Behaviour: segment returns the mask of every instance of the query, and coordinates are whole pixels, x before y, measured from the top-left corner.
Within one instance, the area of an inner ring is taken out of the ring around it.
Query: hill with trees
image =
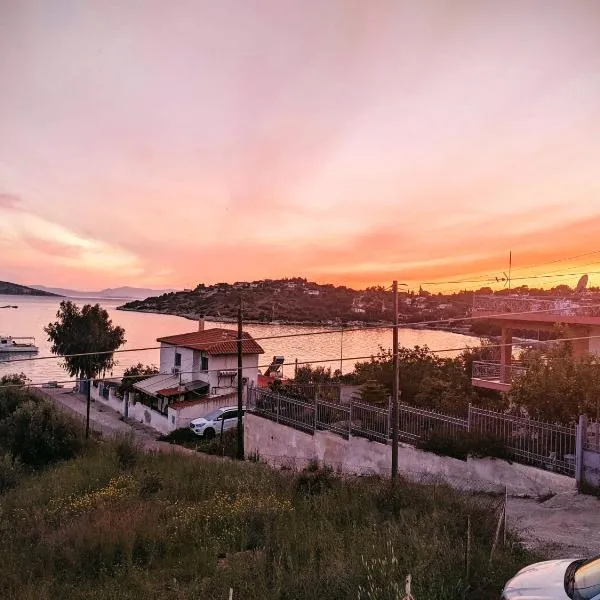
[[[17,295],[40,296],[46,296],[59,297],[59,295],[51,292],[36,289],[18,284],[12,283],[13,282],[0,281],[0,295]]]

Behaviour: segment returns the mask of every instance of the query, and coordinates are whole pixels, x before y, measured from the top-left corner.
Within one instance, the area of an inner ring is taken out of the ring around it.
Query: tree
[[[113,352],[125,343],[125,332],[123,328],[113,325],[107,311],[98,304],[92,305],[84,305],[81,311],[72,301],[62,301],[57,315],[57,321],[48,324],[44,329],[52,343],[51,352],[64,357],[63,364],[70,376],[88,380],[87,393],[86,439],[89,435],[90,389],[89,381],[114,367],[114,359]]]
[[[114,357],[113,352],[125,343],[125,332],[123,328],[113,325],[107,311],[98,304],[92,305],[84,305],[81,311],[72,301],[61,301],[56,321],[47,325],[44,329],[52,343],[51,352],[64,358],[64,366],[71,377],[77,377],[83,379],[92,379],[103,373],[112,369],[114,365]]]
[[[159,373],[158,368],[154,365],[144,365],[141,363],[140,363],[128,368],[124,372],[122,381],[118,389],[120,395],[123,396],[125,393],[133,390],[133,384],[148,378]]]
[[[562,342],[543,350],[530,350],[523,355],[522,359],[525,369],[522,375],[514,379],[508,395],[512,403],[522,409],[531,417],[566,424],[575,424],[580,414],[584,413],[596,417],[599,411],[598,400],[600,396],[600,357],[592,354],[587,354],[579,358],[574,356],[572,344],[568,342]]]

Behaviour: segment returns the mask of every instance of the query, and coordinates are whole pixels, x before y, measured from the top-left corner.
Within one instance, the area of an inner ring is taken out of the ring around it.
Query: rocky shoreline
[[[244,324],[265,325],[302,326],[311,327],[362,327],[392,327],[392,321],[379,321],[375,322],[355,321],[335,322],[337,321],[297,321],[281,319],[274,321],[268,322],[250,319],[244,319]],[[237,323],[237,319],[232,317],[223,317],[208,315],[203,316],[199,314],[165,310],[139,308],[139,309],[128,308],[124,306],[119,306],[115,309],[125,311],[176,316],[190,320],[197,321],[203,318],[208,321],[219,323]],[[401,322],[400,327],[408,329],[438,331],[444,331],[463,335],[471,337],[475,337],[466,326],[447,326],[443,325],[433,326],[424,326],[416,324],[402,324]]]

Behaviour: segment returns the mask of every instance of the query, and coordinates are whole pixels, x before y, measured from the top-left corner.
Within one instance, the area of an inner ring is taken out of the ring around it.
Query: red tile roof
[[[158,338],[157,341],[162,343],[203,351],[210,355],[224,355],[237,353],[237,331],[231,329],[217,328],[206,329],[206,330]],[[247,333],[243,333],[242,350],[243,354],[261,354],[265,352],[260,345]]]

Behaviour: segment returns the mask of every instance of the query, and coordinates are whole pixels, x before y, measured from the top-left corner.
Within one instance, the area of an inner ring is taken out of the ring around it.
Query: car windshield
[[[572,581],[572,596],[573,600],[591,600],[600,596],[600,556],[583,563],[574,573]]]
[[[213,421],[217,419],[221,415],[223,411],[219,409],[213,411],[204,417],[207,421]]]

